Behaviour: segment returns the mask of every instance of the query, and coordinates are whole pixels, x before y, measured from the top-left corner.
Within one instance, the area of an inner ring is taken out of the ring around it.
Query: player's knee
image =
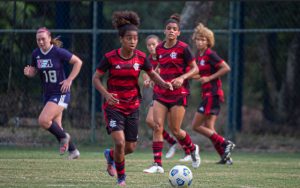
[[[50,123],[52,121],[47,120],[49,119],[43,116],[39,116],[38,121],[39,125],[46,129],[47,129],[51,126]]]
[[[181,135],[180,129],[173,129],[171,130],[172,134],[177,138],[182,136]]]
[[[121,150],[125,148],[125,140],[118,140],[115,142],[115,146],[116,148]]]

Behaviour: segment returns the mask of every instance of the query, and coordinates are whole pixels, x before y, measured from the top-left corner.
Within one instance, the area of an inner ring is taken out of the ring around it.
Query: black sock
[[[70,139],[68,151],[71,152],[75,150],[76,148],[76,147]]]
[[[59,142],[62,138],[66,138],[66,135],[64,131],[59,127],[57,123],[53,121],[51,125],[48,130],[48,131],[54,135],[57,139]]]

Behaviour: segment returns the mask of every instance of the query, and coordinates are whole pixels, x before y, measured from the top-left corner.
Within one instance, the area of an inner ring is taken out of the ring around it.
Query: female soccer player
[[[71,141],[70,135],[63,130],[62,125],[62,120],[63,110],[66,109],[70,100],[70,89],[73,81],[81,70],[82,62],[77,56],[62,48],[60,48],[63,43],[56,38],[52,39],[50,31],[47,28],[43,27],[37,30],[36,37],[38,48],[35,49],[32,54],[32,60],[31,65],[26,66],[24,69],[24,75],[28,77],[34,77],[38,72],[42,81],[44,104],[45,105],[38,119],[40,126],[47,130],[55,136],[60,143],[60,154],[63,155],[68,149],[69,153],[68,159],[77,159],[80,155],[79,151]],[[66,79],[66,77],[63,66],[64,62],[68,62],[74,65],[70,74]]]
[[[159,68],[158,63],[156,57],[156,47],[161,41],[157,35],[149,35],[146,39],[146,46],[150,54],[148,58],[152,65],[155,70],[159,73]],[[175,139],[164,129],[163,130],[163,136],[164,140],[166,140],[170,146],[169,150],[168,151],[165,156],[168,159],[172,158],[174,155],[176,151],[177,143]],[[146,122],[148,126],[152,129],[154,129],[155,125],[153,118],[153,102],[151,102],[146,119]],[[149,75],[148,77],[146,73],[143,74],[144,84],[146,87],[150,87],[149,86],[153,87],[152,81],[150,80]],[[190,156],[190,152],[188,148],[184,148],[185,152],[185,157],[179,161],[183,162],[189,161],[191,160]],[[170,121],[169,118],[170,117],[168,114],[168,121]]]
[[[230,71],[229,65],[222,59],[218,56],[216,52],[210,49],[214,46],[214,34],[211,30],[206,27],[200,22],[195,29],[192,38],[196,45],[198,51],[196,58],[199,71],[199,74],[194,77],[197,81],[201,82],[202,92],[202,101],[199,106],[194,116],[192,124],[193,130],[205,136],[211,140],[216,150],[220,154],[221,160],[217,163],[222,164],[232,164],[232,159],[230,158],[231,152],[236,145],[230,141],[225,139],[215,131],[215,123],[220,110],[220,103],[224,102],[224,94],[222,88],[222,83],[220,77],[224,75]]]
[[[121,48],[113,50],[105,54],[93,76],[93,83],[96,89],[105,97],[106,101],[103,106],[105,113],[107,133],[112,137],[114,144],[114,149],[107,149],[103,152],[107,161],[107,170],[110,176],[114,176],[117,170],[117,184],[120,186],[126,186],[125,179],[125,155],[131,153],[135,150],[138,136],[139,107],[141,97],[138,82],[138,78],[141,70],[146,71],[150,78],[157,84],[166,89],[173,89],[172,84],[166,82],[153,70],[151,65],[144,53],[136,49],[138,41],[138,28],[140,21],[138,15],[132,11],[118,11],[113,13],[113,25],[118,31]],[[109,73],[107,83],[107,89],[102,85],[100,78],[108,71]]]
[[[165,41],[159,44],[156,48],[157,59],[159,63],[160,73],[161,77],[166,81],[170,81],[175,89],[172,92],[157,85],[154,86],[154,114],[155,128],[153,134],[153,148],[154,164],[149,168],[144,170],[145,173],[164,173],[164,170],[162,166],[162,159],[161,159],[163,147],[163,127],[165,119],[168,113],[170,113],[170,122],[169,127],[172,133],[179,142],[182,147],[187,148],[191,151],[192,166],[197,169],[200,165],[199,147],[193,143],[188,133],[180,128],[185,114],[185,107],[187,104],[187,97],[189,93],[188,83],[187,79],[199,72],[194,58],[187,44],[177,39],[180,33],[179,23],[180,19],[179,15],[174,14],[167,21],[165,25]],[[185,71],[189,67],[190,71]]]

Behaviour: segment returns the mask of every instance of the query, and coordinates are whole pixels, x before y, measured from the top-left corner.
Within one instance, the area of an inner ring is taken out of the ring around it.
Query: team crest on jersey
[[[38,61],[37,59],[37,64],[38,68],[52,68],[53,66],[51,59],[39,59]]]
[[[203,59],[200,61],[200,65],[203,66],[205,65],[205,61]]]
[[[170,55],[171,59],[176,59],[177,57],[177,53],[176,52],[172,52]]]
[[[139,66],[141,66],[137,63],[134,63],[133,67],[137,72],[139,70]]]

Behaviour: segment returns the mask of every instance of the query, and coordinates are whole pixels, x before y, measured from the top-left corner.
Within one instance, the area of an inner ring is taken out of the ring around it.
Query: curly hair
[[[132,11],[115,11],[112,16],[112,24],[114,27],[114,28],[118,29],[119,33],[119,36],[123,37],[125,35],[126,31],[138,31],[138,28],[140,24],[140,19],[136,12]]]
[[[192,40],[195,40],[197,36],[201,37],[205,37],[207,39],[208,43],[208,47],[211,48],[213,47],[215,43],[214,34],[210,29],[206,27],[201,23],[200,23],[195,27],[194,32],[192,38]]]

